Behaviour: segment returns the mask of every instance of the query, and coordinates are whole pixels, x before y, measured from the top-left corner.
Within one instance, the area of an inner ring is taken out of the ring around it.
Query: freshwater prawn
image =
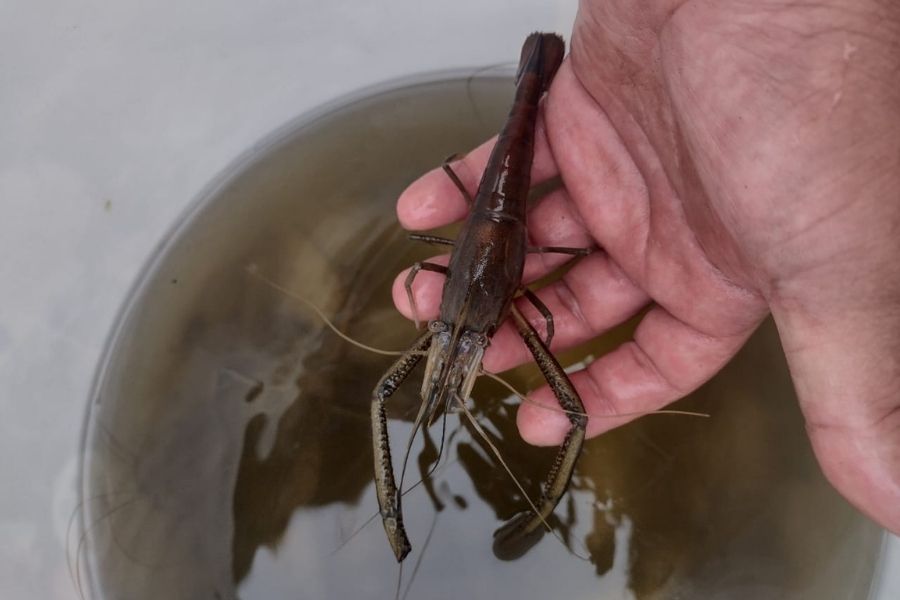
[[[483,355],[500,324],[511,314],[516,327],[572,425],[558,451],[538,501],[515,516],[495,533],[495,550],[519,545],[519,549],[501,551],[510,558],[523,552],[541,535],[543,526],[567,488],[583,444],[587,419],[579,395],[548,347],[553,334],[553,320],[547,308],[522,283],[525,258],[529,250],[584,255],[590,250],[558,247],[529,249],[526,222],[526,200],[529,192],[535,129],[539,103],[561,63],[566,49],[563,41],[557,34],[533,33],[524,42],[517,74],[515,100],[472,199],[447,162],[442,167],[469,202],[470,210],[456,241],[424,235],[410,237],[454,246],[448,266],[425,262],[415,263],[404,284],[414,312],[412,281],[422,269],[446,275],[439,317],[429,322],[425,333],[391,366],[373,390],[371,402],[375,481],[380,513],[387,536],[398,563],[406,557],[411,548],[403,522],[400,493],[394,476],[384,403],[404,381],[423,356],[428,356],[421,390],[422,403],[414,423],[411,437],[423,426],[430,427],[440,415],[457,406],[472,420],[465,403],[479,374]],[[547,320],[547,336],[544,341],[512,303],[520,294],[527,298]]]

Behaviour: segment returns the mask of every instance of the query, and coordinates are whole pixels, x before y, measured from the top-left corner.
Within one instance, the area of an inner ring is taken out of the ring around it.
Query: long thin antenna
[[[487,434],[469,410],[464,401],[456,395],[457,402],[475,430],[491,450],[495,457],[510,477],[536,515],[538,516],[548,531],[552,531],[552,529],[541,514],[537,507],[507,464],[502,457],[499,451]]]
[[[311,308],[333,332],[341,338],[353,345],[360,348],[377,354],[391,356],[398,356],[403,355],[405,351],[395,350],[386,350],[367,345],[352,338],[338,329],[318,306],[311,301],[297,293],[281,285],[259,272],[258,265],[252,264],[245,269],[249,274],[263,282],[272,288],[284,294],[290,298],[300,302]],[[424,355],[424,351],[419,353],[413,353]]]
[[[549,411],[582,416],[590,418],[607,419],[639,417],[650,415],[671,415],[688,416],[704,418],[710,418],[711,414],[702,412],[673,409],[663,409],[648,411],[644,411],[609,414],[595,414],[564,409],[558,406],[545,405],[527,397],[516,389],[507,381],[498,375],[482,370],[480,374],[485,376],[499,383],[516,396],[524,403],[527,403]]]

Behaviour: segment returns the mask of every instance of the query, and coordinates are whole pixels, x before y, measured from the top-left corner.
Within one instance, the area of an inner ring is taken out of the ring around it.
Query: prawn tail
[[[565,53],[565,42],[558,34],[534,32],[528,36],[523,46],[516,78],[516,84],[527,73],[532,73],[540,77],[542,93],[548,89],[552,80],[562,61]]]

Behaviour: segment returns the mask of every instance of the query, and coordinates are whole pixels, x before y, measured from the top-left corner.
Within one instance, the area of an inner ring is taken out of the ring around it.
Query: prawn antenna
[[[525,489],[503,458],[498,448],[491,440],[487,433],[468,408],[463,400],[458,395],[454,395],[457,403],[463,412],[473,428],[512,480],[535,515],[537,515],[546,530],[559,540],[563,546],[568,547],[568,545],[559,533],[551,527]],[[572,553],[579,558],[585,561],[589,561],[590,559],[569,548]]]
[[[601,419],[632,418],[654,415],[667,415],[686,416],[704,418],[710,418],[711,414],[703,412],[673,409],[662,409],[647,411],[641,411],[610,414],[598,414],[569,410],[556,406],[543,404],[528,397],[519,391],[505,379],[497,375],[483,370],[479,373],[499,383],[524,403],[536,406],[548,411]]]
[[[396,350],[387,350],[368,345],[353,338],[336,327],[326,314],[314,303],[300,294],[285,287],[260,272],[257,265],[251,264],[246,267],[246,270],[249,275],[261,281],[268,286],[290,298],[303,304],[309,308],[339,337],[352,345],[376,354],[390,356],[400,356],[406,354],[406,351]],[[419,352],[420,355],[424,355],[424,352]]]

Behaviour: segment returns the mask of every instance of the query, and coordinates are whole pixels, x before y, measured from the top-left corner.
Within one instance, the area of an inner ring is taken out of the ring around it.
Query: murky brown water
[[[248,268],[314,301],[355,338],[386,348],[404,348],[416,333],[391,307],[389,286],[395,272],[434,251],[406,241],[395,220],[393,202],[404,185],[451,153],[470,148],[497,129],[512,92],[508,78],[430,82],[368,97],[306,123],[290,125],[229,172],[170,238],[138,288],[110,349],[88,417],[83,475],[85,542],[82,552],[94,598],[200,598],[285,599],[393,598],[399,573],[378,518],[372,480],[369,398],[374,384],[392,360],[349,346],[330,332],[307,307],[248,272]],[[709,412],[711,419],[650,416],[587,443],[569,494],[558,507],[553,523],[565,543],[549,535],[517,562],[501,562],[491,554],[492,531],[525,505],[514,485],[457,419],[450,415],[444,462],[429,482],[406,495],[404,510],[414,549],[401,573],[410,598],[771,598],[865,598],[881,538],[880,531],[848,506],[823,480],[810,453],[774,329],[768,322],[726,370],[679,406]],[[476,411],[527,488],[535,493],[555,450],[527,447],[514,428],[516,405],[496,384],[481,381],[475,392]],[[419,385],[415,376],[393,399],[395,456],[404,444]],[[410,481],[415,481],[436,450],[419,442],[412,452]],[[521,388],[536,385],[535,373],[526,369],[515,378]]]

